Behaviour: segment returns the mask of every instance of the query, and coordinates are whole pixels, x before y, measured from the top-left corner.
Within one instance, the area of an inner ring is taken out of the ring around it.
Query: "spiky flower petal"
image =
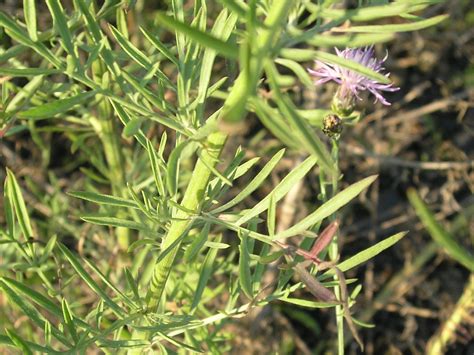
[[[348,105],[352,102],[354,98],[361,99],[359,93],[366,90],[372,93],[376,97],[375,102],[379,101],[386,106],[391,104],[383,97],[382,92],[392,92],[400,89],[390,84],[384,84],[351,70],[332,63],[326,63],[319,61],[315,61],[316,65],[316,70],[308,69],[310,74],[319,79],[314,82],[320,84],[330,81],[334,81],[340,85],[337,95],[338,100]],[[374,48],[372,46],[363,48],[347,48],[341,51],[336,48],[337,55],[342,58],[354,61],[376,72],[381,73],[385,69],[381,66],[385,61],[387,56],[381,60],[374,57]],[[383,75],[388,77],[389,73]]]

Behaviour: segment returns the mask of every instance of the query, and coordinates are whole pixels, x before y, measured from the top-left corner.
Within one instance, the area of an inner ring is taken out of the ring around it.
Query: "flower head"
[[[314,83],[319,84],[330,81],[334,81],[340,85],[336,98],[339,104],[348,107],[353,106],[354,98],[360,99],[359,92],[367,90],[373,94],[376,98],[375,102],[379,101],[386,106],[391,104],[383,97],[382,92],[385,91],[392,92],[400,89],[392,84],[384,84],[354,71],[335,64],[316,61],[316,70],[308,69],[309,73],[319,79]],[[388,56],[380,60],[374,57],[374,48],[371,46],[363,48],[347,48],[342,51],[335,49],[338,56],[342,58],[354,61],[376,72],[380,73],[385,69],[381,66]],[[389,76],[388,72],[385,76]]]

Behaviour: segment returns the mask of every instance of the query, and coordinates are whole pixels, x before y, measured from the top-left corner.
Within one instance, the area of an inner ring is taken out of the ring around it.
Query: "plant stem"
[[[214,167],[217,163],[219,157],[226,140],[226,135],[222,133],[218,132],[210,135],[206,141],[207,148],[202,153],[196,164],[189,183],[182,200],[181,205],[184,209],[178,209],[167,233],[162,243],[161,251],[172,248],[162,260],[155,264],[153,275],[149,287],[147,295],[147,303],[149,311],[155,311],[158,306],[166,285],[167,280],[175,258],[181,243],[176,241],[188,230],[192,222],[192,216],[185,210],[190,210],[198,213],[201,205],[205,197],[206,190],[211,176],[211,171],[208,167]]]
[[[109,170],[109,178],[111,185],[112,192],[114,196],[124,197],[125,187],[125,172],[123,163],[124,159],[120,147],[120,135],[117,129],[113,109],[107,98],[101,95],[96,95],[99,101],[97,113],[97,120],[92,124],[98,135],[101,140],[105,156]],[[129,243],[129,231],[127,228],[117,227],[116,232],[119,246],[121,250],[127,250]],[[99,58],[92,65],[93,78],[97,82],[104,80],[105,66]]]
[[[101,141],[109,170],[108,178],[110,182],[113,196],[126,197],[126,190],[125,169],[123,164],[124,158],[121,150],[120,139],[120,134],[117,128],[113,107],[106,96],[98,94],[96,97],[98,101],[97,113],[96,117],[92,117],[91,123]],[[98,58],[91,64],[92,78],[92,82],[97,83],[101,83],[103,90],[109,86],[107,76],[108,72],[102,59]],[[129,237],[130,233],[129,229],[122,227],[117,227],[115,230],[118,244],[121,250],[127,250],[129,243]],[[92,1],[89,6],[91,11],[95,13],[97,6],[96,1]],[[92,44],[92,38],[88,36],[88,42]]]
[[[472,273],[462,295],[458,301],[456,306],[450,317],[446,321],[440,328],[433,337],[429,340],[426,353],[430,355],[435,355],[444,354],[447,346],[452,341],[453,341],[456,335],[456,330],[460,328],[461,324],[469,318],[474,305],[474,276]]]
[[[338,170],[339,153],[339,147],[338,138],[333,138],[331,141],[332,145],[331,154],[336,167],[336,172],[331,175],[331,181],[327,181],[327,177],[323,170],[321,170],[320,179],[320,185],[323,201],[327,201],[338,193],[339,169]],[[344,355],[344,312],[342,304],[335,307],[336,320],[338,337],[338,355]],[[336,233],[329,247],[329,259],[334,262],[337,260],[339,254],[338,241],[338,236]],[[340,286],[335,286],[334,290],[336,297],[339,301],[341,297]],[[337,215],[335,213],[329,217],[331,220],[335,220]],[[330,193],[329,194],[326,188],[327,185],[331,185]],[[334,281],[339,281],[336,273],[334,277]]]
[[[337,305],[335,308],[338,333],[338,355],[344,355],[344,311],[342,305]],[[336,235],[331,244],[329,250],[329,254],[331,261],[336,261],[339,255],[338,244],[339,237]],[[332,139],[332,148],[331,152],[333,160],[338,171],[339,153],[339,149],[338,138]],[[332,196],[335,196],[337,194],[339,186],[338,187],[339,176],[338,172],[332,175]],[[340,300],[341,296],[340,286],[335,286],[335,292],[336,298]],[[336,219],[336,214],[331,215],[331,219]],[[333,280],[339,281],[336,273]]]

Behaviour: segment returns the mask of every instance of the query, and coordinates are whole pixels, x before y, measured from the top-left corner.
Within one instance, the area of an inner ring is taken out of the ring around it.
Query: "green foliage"
[[[413,16],[437,1],[401,1],[351,10],[332,7],[333,1],[317,1],[265,0],[259,1],[221,0],[210,6],[204,1],[188,2],[173,0],[165,11],[139,12],[139,1],[104,1],[74,0],[70,11],[59,1],[47,0],[43,9],[34,1],[23,0],[23,18],[0,12],[1,43],[0,74],[9,77],[2,86],[2,112],[0,124],[1,135],[22,139],[18,132],[29,132],[47,168],[52,158],[62,171],[48,170],[46,183],[30,192],[41,199],[47,217],[39,216],[22,183],[32,188],[30,177],[7,169],[3,195],[6,226],[0,230],[0,292],[5,296],[7,312],[1,312],[0,344],[18,349],[24,353],[86,353],[100,348],[108,353],[187,350],[191,352],[217,351],[217,343],[228,336],[223,326],[250,310],[279,300],[297,307],[317,308],[340,307],[349,302],[338,293],[346,283],[341,276],[323,285],[316,277],[317,270],[305,272],[306,282],[291,283],[294,261],[274,240],[314,235],[320,226],[353,200],[377,178],[372,175],[338,192],[339,169],[335,155],[317,129],[328,109],[300,110],[284,82],[313,85],[304,67],[316,59],[334,63],[385,83],[389,79],[359,64],[313,48],[379,43],[393,40],[396,32],[418,30],[441,22],[445,15],[424,19]],[[306,197],[312,212],[286,230],[278,231],[278,205],[299,181],[320,173],[322,202],[311,196]],[[233,148],[225,143],[243,121],[254,114],[277,140],[275,146],[246,161],[246,147]],[[405,233],[398,233],[335,265],[343,272],[356,267],[396,243]],[[284,255],[290,269],[278,271],[277,287],[262,295],[264,273]],[[329,287],[336,287],[336,302],[301,298],[301,290],[310,284],[331,293]],[[283,156],[305,156],[300,164],[284,174],[273,189],[269,177],[280,173]],[[59,178],[79,175],[79,181],[67,187],[66,195],[57,185]],[[60,157],[52,154],[54,136],[71,149]],[[377,25],[371,22],[388,17],[399,17],[405,23]],[[11,314],[27,316],[27,325],[15,329]],[[333,194],[326,194],[327,178],[332,178]],[[330,268],[319,280],[334,276],[337,272]],[[228,190],[239,185],[240,191],[232,196]],[[264,190],[267,196],[251,200]],[[48,10],[47,21],[38,21]],[[348,305],[345,314],[352,325]],[[344,336],[338,320],[339,337]],[[338,26],[348,20],[351,26]],[[362,21],[369,25],[352,25]]]
[[[472,272],[474,272],[474,256],[470,254],[467,250],[457,243],[453,236],[449,233],[437,222],[435,217],[428,207],[418,195],[418,194],[414,189],[410,189],[407,194],[409,199],[417,214],[434,240],[448,255]]]

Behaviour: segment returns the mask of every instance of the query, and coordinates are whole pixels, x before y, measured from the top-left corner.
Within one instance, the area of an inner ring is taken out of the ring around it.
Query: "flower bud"
[[[351,92],[343,87],[340,87],[337,92],[333,98],[332,103],[332,110],[338,115],[343,117],[347,117],[351,115],[355,108],[355,95]]]
[[[340,117],[334,114],[329,114],[324,118],[323,122],[323,126],[322,130],[324,134],[325,134],[329,137],[333,138],[339,135],[342,131],[343,127],[343,123]]]

